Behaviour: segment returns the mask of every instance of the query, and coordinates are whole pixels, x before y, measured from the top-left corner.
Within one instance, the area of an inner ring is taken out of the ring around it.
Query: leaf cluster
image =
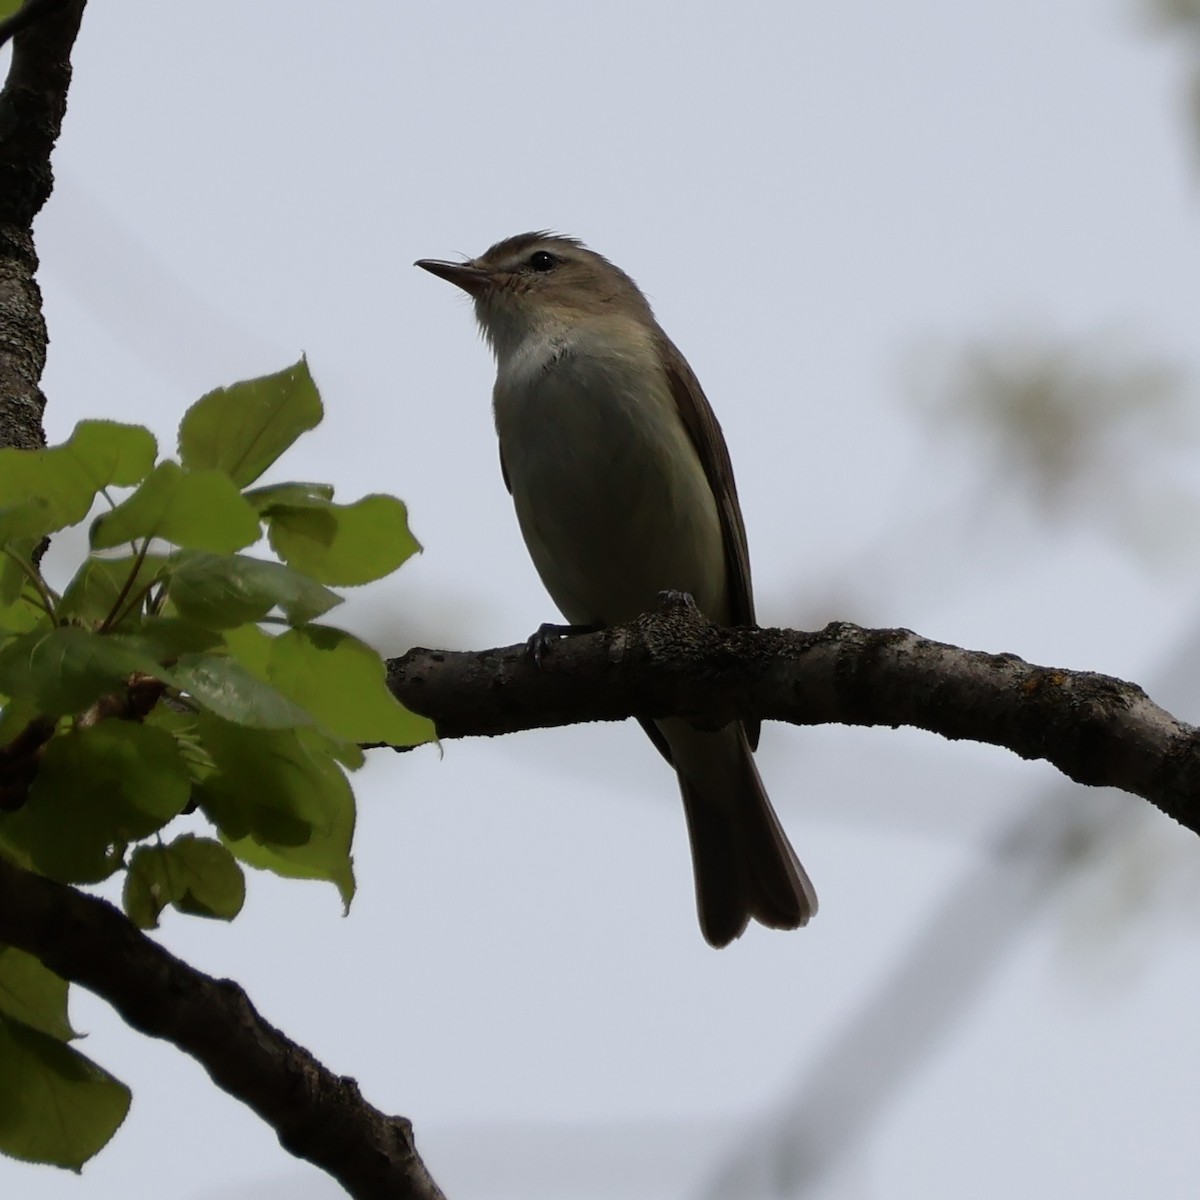
[[[238,915],[245,896],[242,862],[283,875],[332,881],[348,906],[354,891],[351,845],[356,809],[347,775],[364,761],[359,742],[412,745],[434,736],[429,722],[403,708],[388,692],[380,655],[349,633],[318,621],[342,601],[333,587],[361,585],[391,573],[417,550],[401,500],[381,494],[340,505],[324,483],[258,483],[285,450],[323,418],[320,396],[303,359],[285,371],[211,392],[186,411],[179,430],[177,458],[159,460],[155,437],[144,427],[97,420],[80,422],[66,443],[38,451],[0,449],[0,856],[65,884],[94,884],[124,871],[123,904],[135,924],[152,929],[165,908],[226,920]],[[0,1089],[0,1153],[77,1168],[104,1144],[123,1118],[130,1098],[125,1087],[70,1046],[66,983],[14,947],[0,947],[0,1079],[23,1081]],[[89,552],[61,593],[50,586],[38,563],[47,536],[87,521],[98,501],[103,510],[88,526]],[[207,825],[171,836],[166,826],[193,812]],[[265,537],[274,558],[247,552]]]

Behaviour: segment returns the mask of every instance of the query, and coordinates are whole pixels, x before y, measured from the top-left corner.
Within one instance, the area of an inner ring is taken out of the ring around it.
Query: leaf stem
[[[114,628],[118,626],[146,599],[149,594],[160,581],[160,571],[143,588],[139,590],[117,619],[113,623]]]
[[[115,624],[117,615],[128,596],[141,569],[150,545],[150,538],[146,537],[143,541],[140,549],[137,553],[132,568],[107,615],[99,627],[98,632],[104,634]],[[122,616],[128,615],[128,609]]]
[[[37,569],[9,547],[5,546],[2,552],[17,565],[37,593],[39,605],[52,620],[56,620],[54,599],[50,590],[45,583]]]

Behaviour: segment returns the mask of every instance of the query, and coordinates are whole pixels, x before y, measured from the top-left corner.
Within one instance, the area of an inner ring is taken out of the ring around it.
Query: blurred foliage
[[[164,908],[230,921],[241,910],[246,886],[239,861],[290,876],[332,881],[348,906],[354,891],[351,847],[356,808],[346,772],[363,764],[360,741],[410,745],[433,738],[431,723],[403,708],[388,691],[380,655],[351,634],[316,621],[342,601],[327,585],[366,583],[391,573],[417,550],[402,502],[381,494],[338,506],[328,485],[292,482],[250,487],[323,413],[316,387],[303,360],[283,372],[216,390],[190,407],[179,429],[178,460],[157,461],[157,444],[147,429],[106,421],[82,421],[65,444],[42,450],[0,449],[0,856],[65,884],[93,884],[125,870],[123,903],[134,924],[153,929]],[[0,1153],[77,1168],[106,1143],[129,1109],[129,1090],[75,1050],[66,1016],[67,984],[27,955],[0,945]],[[89,550],[60,596],[39,568],[45,537],[85,522],[98,497],[109,507],[89,525]],[[214,836],[184,832],[165,842],[162,832],[176,817],[197,811]],[[243,554],[265,533],[282,562]]]
[[[1200,904],[1200,878],[1195,869],[1195,835],[1147,806],[1123,808],[1101,835],[1078,843],[1064,873],[1069,885],[1064,895],[1063,916],[1056,930],[1056,961],[1069,981],[1086,995],[1115,995],[1136,986],[1159,957],[1164,947],[1180,936],[1194,939]]]
[[[1148,0],[1148,5],[1151,13],[1155,18],[1168,25],[1183,27],[1200,33],[1200,0]]]
[[[1144,0],[1145,6],[1154,25],[1180,39],[1188,60],[1189,80],[1189,106],[1193,135],[1200,146],[1200,0]]]
[[[1183,371],[1171,364],[1130,350],[1109,336],[1072,341],[1031,334],[996,338],[957,349],[924,354],[916,373],[916,401],[939,436],[959,441],[969,461],[989,464],[973,480],[980,506],[1005,499],[1031,504],[1039,516],[1053,520],[1070,519],[1094,524],[1143,551],[1155,548],[1174,531],[1192,530],[1196,523],[1198,498],[1170,476],[1169,459],[1194,450],[1198,432]]]

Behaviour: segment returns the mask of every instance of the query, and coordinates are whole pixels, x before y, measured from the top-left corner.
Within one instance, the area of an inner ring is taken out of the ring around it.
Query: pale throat
[[[530,386],[551,367],[571,348],[573,339],[570,330],[562,326],[557,327],[543,326],[525,332],[523,336],[511,341],[494,341],[497,366],[497,385],[506,389],[520,389]]]
[[[577,314],[547,314],[538,319],[496,320],[494,314],[484,327],[497,361],[497,387],[502,390],[521,389],[537,382],[545,372],[566,357],[584,361],[591,360],[606,374],[650,378],[661,375],[661,366],[651,333],[642,323],[627,317],[608,314],[580,318]]]

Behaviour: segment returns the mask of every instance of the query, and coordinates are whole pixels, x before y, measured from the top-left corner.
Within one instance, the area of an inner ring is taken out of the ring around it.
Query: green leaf
[[[243,492],[245,499],[254,506],[261,516],[277,505],[305,505],[315,502],[327,502],[333,499],[334,491],[333,486],[321,483],[292,481],[261,487]]]
[[[157,441],[146,427],[101,420],[86,420],[78,423],[69,441],[60,449],[74,461],[76,470],[86,477],[94,493],[111,485],[126,487],[139,483],[153,468],[157,454]]]
[[[13,637],[41,628],[50,628],[50,619],[30,588],[26,588],[9,603],[0,603],[0,646]]]
[[[28,855],[35,869],[63,883],[99,882],[119,867],[124,845],[155,832],[184,809],[190,797],[191,779],[172,735],[161,728],[127,721],[107,720],[92,727],[72,730],[48,741],[38,775],[31,786],[26,804],[16,811],[0,815],[0,837]]]
[[[384,495],[370,495],[350,505],[314,502],[307,505],[274,505],[268,513],[270,544],[285,562],[324,584],[348,586],[363,584],[390,574],[421,547],[408,529],[406,508],[398,498]]]
[[[28,580],[27,568],[32,569],[31,555],[38,540],[33,538],[21,538],[7,539],[0,530],[0,605],[12,604],[21,594]]]
[[[46,534],[71,522],[61,520],[59,513],[45,497],[33,496],[20,501],[0,507],[0,544],[9,545],[17,541],[26,541],[33,546]],[[4,454],[22,452],[3,450],[0,454],[1,461]],[[5,465],[0,461],[0,470]]]
[[[240,489],[258,478],[300,435],[320,423],[323,415],[320,397],[304,358],[281,372],[212,391],[197,402],[186,412],[179,430],[179,455],[184,467],[222,470]]]
[[[251,674],[265,683],[270,683],[270,670],[271,650],[274,638],[254,624],[249,624],[224,631],[223,636],[230,655],[240,663]]]
[[[348,742],[386,742],[393,745],[415,745],[437,737],[431,721],[404,708],[386,688],[386,667],[377,652],[346,632],[325,626],[310,626],[289,631],[271,642],[269,678],[276,687],[311,713],[325,729]]]
[[[141,928],[155,928],[163,908],[170,904],[185,913],[231,921],[241,910],[245,896],[245,883],[242,871],[228,849],[215,840],[184,833],[168,845],[139,847],[131,858],[123,892],[124,907],[131,920]]]
[[[79,1052],[55,1038],[9,1017],[0,1016],[0,1102],[0,1152],[18,1159],[51,1164],[77,1170],[102,1148],[125,1118],[131,1100],[129,1089]]]
[[[135,555],[127,555],[116,558],[107,558],[91,555],[86,558],[65,590],[58,611],[60,616],[95,625],[106,619],[124,590],[123,604],[129,604],[140,592],[153,583],[160,574],[165,574],[173,560],[168,555],[146,554],[139,565]],[[126,590],[126,585],[137,566],[136,575]]]
[[[195,787],[197,799],[237,858],[285,876],[333,881],[348,906],[354,890],[350,850],[355,818],[354,799],[348,782],[334,760],[327,741],[309,730],[251,731],[203,714],[198,726],[205,745],[218,770]]]
[[[13,639],[0,652],[0,693],[34,704],[40,712],[50,715],[62,715],[84,711],[101,696],[121,689],[130,675],[140,673],[162,678],[165,674],[153,657],[133,645],[78,627],[57,627],[49,630],[39,629]]]
[[[9,699],[0,694],[0,746],[5,746],[22,733],[32,722],[44,719],[34,706],[22,700],[21,701]]]
[[[187,471],[171,460],[160,463],[129,498],[112,511],[97,518],[90,531],[93,549],[107,548],[144,538],[158,537],[187,548],[226,554],[255,542],[260,533],[257,514],[226,475],[216,470]]]
[[[23,0],[0,0],[0,20],[6,19],[16,13],[22,6]]]
[[[177,750],[193,783],[201,782],[217,768],[204,746],[197,729],[197,713],[159,705],[146,717],[146,724],[164,730],[174,739]]]
[[[68,983],[34,956],[14,947],[0,945],[0,1014],[6,1015],[61,1041],[68,1040],[77,1036],[70,1025],[67,1014]]]
[[[187,557],[173,575],[168,594],[182,616],[214,629],[228,628],[259,620],[278,606],[292,624],[303,624],[321,615],[342,601],[336,594],[304,575],[284,565],[244,555],[221,556],[197,553]]]
[[[258,729],[280,729],[313,724],[312,717],[269,684],[256,677],[238,662],[224,655],[190,654],[182,656],[171,672],[173,683],[193,697],[198,704],[212,713],[236,724]]]
[[[152,467],[157,446],[150,432],[142,427],[103,421],[81,421],[65,444],[47,449],[32,450],[0,449],[0,542],[21,536],[38,537],[84,520],[98,492],[109,485],[127,485],[139,481]]]
[[[26,870],[35,870],[27,851],[20,847],[12,844],[5,838],[2,824],[0,824],[0,856],[9,862]]]
[[[186,620],[174,617],[144,617],[135,622],[130,622],[120,627],[123,631],[108,636],[110,641],[148,655],[160,663],[172,662],[185,654],[206,651],[222,645],[223,640],[220,633]],[[161,674],[166,675],[169,669],[165,667]]]

